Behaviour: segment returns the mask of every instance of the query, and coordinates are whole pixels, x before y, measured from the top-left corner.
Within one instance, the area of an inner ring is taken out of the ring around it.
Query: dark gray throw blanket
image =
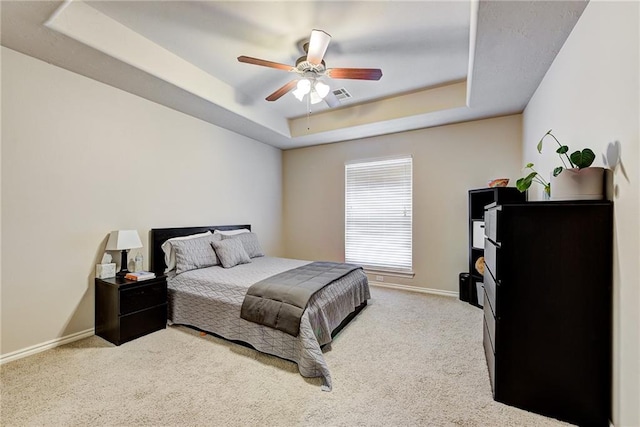
[[[301,317],[311,297],[318,291],[329,284],[362,267],[351,264],[327,262],[314,262],[309,264],[280,273],[256,283],[249,288],[243,302],[241,313],[241,317],[246,320],[275,328],[293,336],[298,336]]]

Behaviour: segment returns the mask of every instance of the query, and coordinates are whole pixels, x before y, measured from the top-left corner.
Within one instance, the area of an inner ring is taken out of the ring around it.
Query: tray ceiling
[[[346,140],[521,112],[588,3],[573,1],[432,1],[426,2],[306,1],[302,2],[136,1],[74,1],[1,1],[2,45],[143,97],[271,145],[284,149]],[[311,111],[289,93],[273,103],[263,99],[294,76],[283,71],[237,62],[237,56],[246,55],[292,65],[301,54],[300,41],[309,37],[311,29],[322,29],[333,36],[324,59],[329,67],[381,68],[384,74],[380,81],[327,79],[332,90],[346,89],[353,97],[342,101],[339,107],[330,109],[323,103],[311,106]]]

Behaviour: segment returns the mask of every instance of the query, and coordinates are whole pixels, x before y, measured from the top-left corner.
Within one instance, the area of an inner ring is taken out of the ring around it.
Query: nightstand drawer
[[[119,344],[129,341],[155,331],[166,328],[167,314],[167,306],[166,303],[152,308],[127,315],[120,318],[120,337]]]
[[[149,283],[141,284],[137,286],[121,290],[120,295],[120,315],[124,315],[165,303],[167,299],[167,290],[166,281],[163,280],[156,283]]]

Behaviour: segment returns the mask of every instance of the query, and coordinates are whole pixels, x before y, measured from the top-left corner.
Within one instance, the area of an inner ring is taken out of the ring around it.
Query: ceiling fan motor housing
[[[313,72],[317,74],[321,74],[325,72],[326,66],[324,59],[320,64],[315,65],[307,61],[307,56],[302,56],[296,60],[296,67],[298,71],[302,74],[309,71]]]

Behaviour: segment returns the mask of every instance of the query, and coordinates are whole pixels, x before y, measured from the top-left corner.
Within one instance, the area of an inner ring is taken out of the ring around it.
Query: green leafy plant
[[[550,195],[550,183],[545,180],[534,168],[534,163],[528,163],[525,167],[525,169],[530,169],[531,171],[527,176],[520,178],[516,181],[516,186],[519,191],[522,192],[526,191],[531,185],[534,181],[538,183],[544,187],[544,192],[548,195]]]
[[[537,145],[538,152],[541,153],[544,139],[550,135],[557,143],[559,147],[556,151],[564,165],[556,167],[553,171],[553,177],[558,176],[566,168],[568,168],[565,158],[571,168],[575,168],[582,169],[590,166],[595,159],[595,154],[591,149],[587,148],[573,152],[569,156],[569,147],[560,143],[558,139],[553,134],[550,128],[540,140]],[[550,185],[533,167],[533,163],[528,163],[524,168],[532,170],[528,175],[517,180],[516,185],[519,191],[523,192],[527,190],[534,181],[544,186],[545,193],[550,194]]]

